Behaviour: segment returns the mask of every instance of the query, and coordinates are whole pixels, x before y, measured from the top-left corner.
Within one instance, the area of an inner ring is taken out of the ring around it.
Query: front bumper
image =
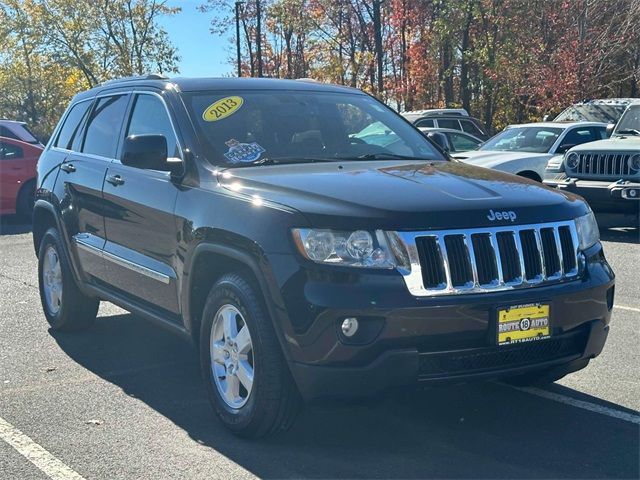
[[[623,181],[612,182],[610,181],[580,180],[566,177],[568,178],[545,178],[544,184],[551,187],[577,194],[585,198],[595,213],[612,214],[629,217],[637,222],[640,212],[640,183],[635,182]]]
[[[553,370],[558,376],[582,368],[602,350],[607,335],[613,301],[614,276],[599,245],[590,249],[585,274],[580,280],[559,284],[502,292],[450,296],[445,298],[417,298],[409,295],[400,275],[364,273],[350,276],[324,269],[322,276],[316,271],[300,272],[296,282],[291,282],[294,292],[283,291],[289,318],[295,318],[298,331],[288,333],[289,359],[291,371],[304,398],[370,395],[386,388],[424,383],[463,382],[479,379],[502,378],[536,370]],[[497,309],[505,306],[543,301],[550,305],[551,339],[498,348],[496,338]],[[338,329],[342,319],[353,316],[360,319],[362,337],[344,338]],[[286,297],[299,299],[294,303],[286,302]]]

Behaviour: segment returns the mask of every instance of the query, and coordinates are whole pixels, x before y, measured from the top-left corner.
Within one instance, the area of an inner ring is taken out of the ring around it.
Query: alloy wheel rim
[[[218,392],[225,403],[233,409],[238,409],[245,405],[251,393],[254,380],[254,359],[251,335],[243,316],[235,306],[227,304],[220,308],[215,315],[211,331],[210,342],[211,372]]]
[[[47,307],[50,313],[54,315],[58,313],[62,305],[62,295],[63,291],[62,274],[59,256],[54,246],[49,246],[46,250],[44,255],[42,272],[43,282],[43,288]]]

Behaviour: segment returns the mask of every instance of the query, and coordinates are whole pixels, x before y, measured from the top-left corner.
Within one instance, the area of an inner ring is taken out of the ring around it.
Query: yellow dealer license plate
[[[498,345],[506,345],[550,338],[549,311],[549,304],[534,304],[518,305],[498,310],[498,316],[497,335]]]

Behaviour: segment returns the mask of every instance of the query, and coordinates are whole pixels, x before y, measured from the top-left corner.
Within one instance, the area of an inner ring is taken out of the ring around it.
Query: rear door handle
[[[109,175],[106,177],[106,181],[112,185],[115,186],[123,185],[125,182],[120,175]]]
[[[69,163],[63,163],[60,168],[64,171],[68,173],[72,173],[76,171],[76,167],[73,164]]]

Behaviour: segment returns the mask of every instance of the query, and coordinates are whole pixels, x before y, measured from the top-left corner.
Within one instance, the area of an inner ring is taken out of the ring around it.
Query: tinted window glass
[[[23,158],[23,148],[8,143],[0,142],[0,159],[5,159],[7,160]]]
[[[589,142],[593,141],[596,139],[591,128],[577,128],[569,131],[565,137],[562,141],[563,145],[578,145]]]
[[[91,101],[85,101],[76,104],[72,107],[61,128],[55,143],[54,146],[65,149],[70,149],[80,130],[82,123],[82,121],[85,117],[91,104]]]
[[[476,148],[479,143],[473,139],[467,136],[462,134],[450,133],[449,138],[454,150],[459,152],[472,150]]]
[[[463,131],[472,135],[477,136],[479,135],[483,135],[483,133],[472,121],[466,120],[460,120],[460,122],[462,126]]]
[[[104,97],[98,100],[90,116],[83,147],[83,152],[111,158],[115,157],[117,145],[117,141],[127,104],[127,97],[123,95],[118,96]]]
[[[0,136],[2,137],[15,139],[19,139],[13,132],[6,127],[2,126],[0,126]]]
[[[127,131],[126,135],[159,134],[165,136],[167,143],[167,151],[169,157],[180,157],[173,129],[165,107],[160,99],[152,95],[143,94],[137,96],[132,114]]]
[[[434,127],[434,123],[433,119],[425,119],[417,122],[416,125],[418,127]]]
[[[450,129],[461,130],[460,125],[458,120],[448,119],[438,119],[438,126],[441,128],[448,128]]]
[[[607,131],[605,127],[596,127],[594,128],[596,136],[596,140],[607,139]]]
[[[402,155],[413,159],[446,160],[422,135],[395,113],[368,95],[310,91],[257,90],[226,92],[189,92],[183,94],[189,112],[208,157],[213,164],[253,164],[267,160],[275,162],[319,160],[356,160],[374,157],[382,159]]]

